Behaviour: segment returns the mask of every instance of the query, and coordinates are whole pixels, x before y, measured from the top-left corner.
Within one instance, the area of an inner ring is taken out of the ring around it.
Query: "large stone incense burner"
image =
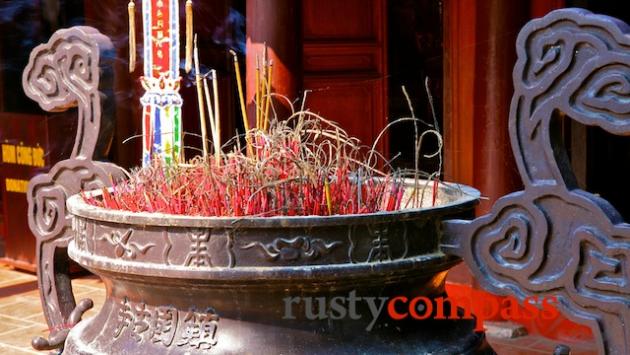
[[[444,186],[440,192],[442,205],[434,208],[362,215],[319,217],[219,218],[133,213],[109,210],[88,205],[77,194],[68,200],[68,210],[73,216],[74,236],[68,248],[70,257],[103,279],[107,289],[106,303],[96,317],[79,323],[71,332],[65,345],[68,353],[208,353],[266,353],[273,354],[302,352],[317,353],[437,353],[449,348],[454,353],[470,353],[482,344],[483,336],[473,332],[474,321],[429,321],[405,323],[385,319],[376,322],[369,333],[366,329],[374,319],[363,301],[356,304],[361,319],[309,319],[305,304],[307,297],[313,299],[313,314],[318,312],[317,297],[326,297],[327,303],[334,297],[348,298],[353,290],[356,297],[435,296],[443,295],[445,273],[460,260],[439,252],[440,224],[443,219],[470,216],[479,195],[477,191],[463,186]],[[303,297],[293,305],[284,299]],[[322,307],[325,313],[330,311],[327,305]]]
[[[323,217],[209,218],[122,212],[88,206],[77,194],[81,190],[101,189],[124,175],[115,165],[92,161],[97,142],[112,139],[101,130],[101,98],[107,90],[112,43],[93,28],[81,27],[58,31],[48,43],[34,49],[22,80],[26,93],[48,111],[79,107],[79,128],[72,156],[29,183],[29,225],[37,238],[38,278],[44,312],[51,330],[50,338],[33,340],[35,349],[65,348],[67,354],[324,353],[480,353],[488,351],[481,333],[475,333],[472,319],[396,321],[384,316],[373,322],[368,302],[360,302],[342,318],[331,302],[336,296],[344,299],[400,296],[433,298],[443,295],[445,273],[463,258],[484,288],[519,298],[554,296],[567,317],[591,325],[602,353],[630,354],[630,281],[627,258],[630,248],[630,227],[606,200],[577,188],[561,142],[550,122],[557,111],[583,124],[599,127],[612,134],[630,135],[630,75],[630,27],[614,19],[572,8],[553,12],[524,26],[517,40],[518,59],[514,71],[515,94],[510,114],[510,135],[524,190],[501,198],[489,214],[470,221],[457,218],[471,217],[479,192],[462,185],[441,183],[438,206],[387,213]],[[92,306],[91,300],[74,301],[68,269],[70,258],[102,278],[107,290],[106,302],[96,317],[81,322],[81,315]],[[318,313],[321,297],[323,316]]]

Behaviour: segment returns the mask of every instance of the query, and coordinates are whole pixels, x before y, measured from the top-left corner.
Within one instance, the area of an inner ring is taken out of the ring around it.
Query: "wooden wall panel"
[[[386,14],[385,0],[351,0],[345,1],[323,0],[304,0],[302,10],[303,54],[302,59],[304,75],[302,88],[313,91],[308,94],[307,107],[311,110],[340,123],[343,128],[360,139],[363,144],[371,145],[378,134],[386,125],[387,90],[385,78],[387,73],[386,46]],[[387,141],[383,140],[378,146],[380,151],[387,155]]]
[[[305,44],[303,56],[303,69],[306,75],[311,74],[325,73],[334,74],[350,74],[371,73],[375,74],[383,72],[383,62],[380,57],[381,55],[381,47],[377,45],[363,44],[355,45],[315,44]]]
[[[368,141],[365,139],[373,136],[375,131],[384,122],[380,122],[375,118],[384,116],[382,103],[380,101],[383,89],[382,80],[365,78],[359,79],[335,78],[311,78],[304,81],[304,86],[314,91],[308,93],[307,102],[312,111],[337,122],[352,135],[360,138],[363,144],[372,146],[372,140]]]
[[[381,0],[304,0],[303,5],[303,35],[305,41],[378,41],[383,34],[381,27],[383,16],[379,7]]]

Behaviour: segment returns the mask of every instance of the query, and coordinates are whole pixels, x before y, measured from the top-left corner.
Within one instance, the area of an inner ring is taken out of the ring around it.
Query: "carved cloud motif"
[[[133,229],[128,229],[124,234],[117,231],[106,233],[99,238],[99,240],[104,240],[113,246],[116,257],[121,258],[135,259],[140,254],[145,254],[150,249],[156,246],[154,243],[150,243],[143,245],[139,243],[129,241],[133,233]]]
[[[315,260],[324,255],[328,254],[336,247],[344,243],[340,241],[335,241],[328,243],[321,239],[316,239],[306,236],[299,236],[291,239],[279,238],[270,243],[266,244],[259,242],[254,242],[241,246],[241,249],[245,249],[258,248],[263,251],[266,261],[292,261],[301,260],[310,261]]]

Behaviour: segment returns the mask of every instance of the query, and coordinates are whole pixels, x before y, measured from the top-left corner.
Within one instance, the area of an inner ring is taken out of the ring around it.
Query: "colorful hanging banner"
[[[143,165],[147,166],[152,160],[158,158],[167,164],[177,163],[183,159],[182,138],[182,117],[181,113],[182,99],[179,93],[181,78],[179,74],[180,59],[179,54],[179,0],[143,0],[142,4],[144,43],[144,75],[141,79],[145,93],[140,100],[143,106]]]

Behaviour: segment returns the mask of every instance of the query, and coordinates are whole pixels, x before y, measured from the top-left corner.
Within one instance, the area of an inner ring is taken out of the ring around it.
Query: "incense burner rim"
[[[467,209],[477,204],[481,196],[479,191],[472,187],[458,183],[442,182],[439,187],[440,193],[445,193],[449,197],[446,203],[429,207],[401,209],[396,211],[384,211],[372,213],[323,216],[282,216],[260,217],[255,216],[233,217],[216,217],[183,215],[149,212],[134,212],[122,210],[116,210],[90,205],[84,201],[80,194],[76,194],[67,199],[67,205],[68,211],[75,216],[107,222],[151,226],[176,227],[211,228],[282,228],[319,227],[362,224],[373,222],[377,223],[415,219],[424,216],[434,216],[446,213],[450,213],[455,209]],[[86,193],[93,197],[100,196],[103,192],[97,189]],[[424,184],[424,180],[419,180]]]

